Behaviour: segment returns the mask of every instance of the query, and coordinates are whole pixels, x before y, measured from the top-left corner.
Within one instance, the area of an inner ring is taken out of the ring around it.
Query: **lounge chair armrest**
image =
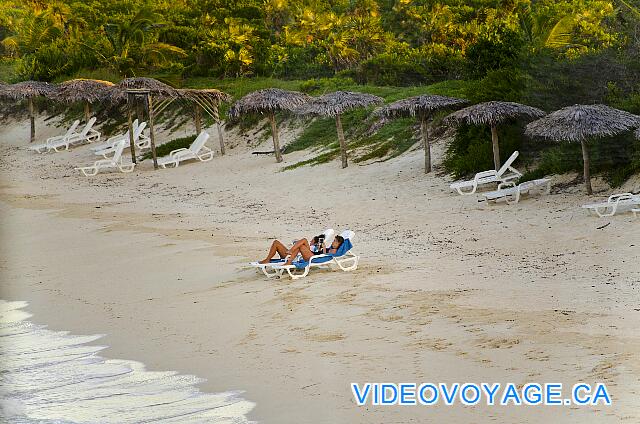
[[[490,170],[488,171],[484,171],[476,174],[474,178],[476,181],[482,178],[488,177],[497,176],[497,172],[494,170]]]
[[[315,258],[317,263],[317,259],[325,258],[327,257],[331,257],[330,255],[326,254],[318,254],[320,255],[315,255],[310,258],[309,260],[309,264],[311,264],[312,263]]]
[[[608,201],[610,203],[616,202],[616,203],[622,200],[630,199],[634,196],[630,193],[622,193],[620,194],[616,194],[609,196]]]
[[[177,153],[182,152],[188,150],[187,148],[179,148],[181,149],[176,149],[170,152],[169,155],[170,156],[172,156],[176,154]]]

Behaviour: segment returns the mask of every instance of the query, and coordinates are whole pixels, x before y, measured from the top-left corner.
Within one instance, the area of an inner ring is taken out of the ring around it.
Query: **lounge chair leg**
[[[458,187],[456,188],[457,192],[461,195],[469,195],[475,193],[477,189],[477,184],[474,184],[471,190],[472,191],[466,192],[462,191],[462,189]]]

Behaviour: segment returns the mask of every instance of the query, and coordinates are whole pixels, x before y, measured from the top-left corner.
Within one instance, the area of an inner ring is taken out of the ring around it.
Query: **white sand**
[[[595,199],[582,194],[582,186],[554,189],[550,196],[534,197],[512,206],[479,204],[476,196],[459,197],[448,191],[448,178],[422,174],[423,155],[419,149],[387,162],[339,169],[339,162],[282,173],[272,157],[250,155],[246,139],[231,133],[228,154],[205,164],[196,163],[154,172],[148,160],[131,174],[105,173],[87,179],[71,169],[95,160],[86,146],[58,154],[40,155],[24,150],[27,126],[22,122],[0,128],[2,241],[0,249],[1,299],[28,301],[36,322],[80,334],[107,333],[101,343],[111,346],[103,355],[142,361],[150,369],[172,369],[209,379],[201,388],[212,391],[246,390],[242,397],[257,404],[249,418],[271,423],[408,422],[640,422],[640,293],[640,223],[630,213],[603,220],[589,215],[578,207]],[[613,399],[612,407],[355,407],[350,382],[525,382],[606,382]],[[262,256],[272,237],[287,241],[317,233],[327,227],[354,230],[356,250],[363,256],[359,269],[351,273],[318,271],[303,280],[268,280],[243,265]],[[285,155],[285,165],[310,156],[307,152]],[[601,181],[594,182],[599,197],[610,195]],[[622,190],[640,190],[638,177]],[[62,131],[51,127],[38,136]],[[214,129],[210,144],[218,148]],[[575,176],[554,178],[566,182]],[[260,149],[269,149],[270,139]]]

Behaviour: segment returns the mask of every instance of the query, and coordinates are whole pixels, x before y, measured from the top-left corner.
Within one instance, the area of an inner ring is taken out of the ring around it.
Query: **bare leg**
[[[302,244],[300,245],[296,244],[290,251],[290,256],[285,265],[291,265],[298,253],[300,253],[305,261],[307,261],[315,254],[311,250],[308,244]]]
[[[285,258],[289,252],[285,245],[276,239],[272,244],[269,251],[267,257],[263,260],[259,262],[262,264],[266,264],[270,262],[277,252],[281,258]]]

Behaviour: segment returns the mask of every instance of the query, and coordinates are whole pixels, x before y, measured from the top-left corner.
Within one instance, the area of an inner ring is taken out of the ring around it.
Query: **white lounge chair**
[[[91,147],[90,149],[95,152],[109,148],[116,144],[119,140],[124,139],[128,140],[129,136],[128,128],[126,132],[108,138],[105,142]],[[135,132],[138,127],[139,123],[138,119],[135,119],[132,123],[132,127],[135,135]]]
[[[512,181],[500,183],[497,190],[488,192],[482,194],[486,200],[495,202],[498,200],[504,199],[506,203],[518,203],[522,194],[528,194],[532,191],[544,191],[545,194],[549,194],[551,186],[551,179],[543,178],[525,182],[517,185]]]
[[[124,173],[132,172],[135,165],[134,163],[124,164],[122,159],[122,155],[126,144],[126,140],[121,140],[117,145],[117,147],[112,158],[99,160],[95,162],[91,166],[75,168],[75,169],[80,171],[86,176],[94,176],[102,169],[117,168]]]
[[[193,142],[189,148],[182,148],[171,151],[169,155],[158,159],[157,164],[163,168],[170,166],[177,167],[180,162],[193,159],[197,159],[203,162],[213,159],[214,152],[208,147],[205,144],[210,136],[206,131],[202,131]]]
[[[636,195],[629,193],[624,193],[620,194],[615,194],[610,196],[606,202],[591,204],[586,204],[581,207],[595,212],[600,217],[609,217],[615,215],[619,209],[629,210],[631,208],[633,212],[634,207],[640,206],[640,194]]]
[[[492,170],[481,172],[476,174],[473,180],[455,182],[450,185],[450,188],[457,191],[461,195],[467,195],[475,193],[479,185],[505,182],[515,180],[521,177],[523,174],[511,166],[519,155],[519,151],[515,151],[502,166],[499,170]],[[469,189],[468,192],[464,190]]]
[[[288,255],[284,258],[273,259],[270,263],[263,264],[258,261],[249,263],[249,265],[259,270],[266,276],[269,278],[280,277],[284,271],[284,269],[280,268],[275,269],[275,267],[279,267],[285,263],[289,257]],[[325,244],[330,244],[333,240],[335,234],[335,230],[328,228],[321,233],[325,236]],[[295,244],[295,240],[293,244]]]
[[[79,125],[80,121],[79,120],[75,120],[64,135],[51,137],[46,140],[46,142],[38,145],[30,146],[29,149],[41,153],[48,150],[55,144],[59,142],[72,136]]]
[[[292,279],[296,279],[303,278],[307,276],[311,268],[321,268],[319,267],[329,268],[333,265],[337,265],[339,269],[346,272],[357,269],[359,257],[352,252],[352,243],[354,236],[354,231],[346,230],[340,234],[344,239],[343,245],[338,250],[337,254],[325,254],[312,256],[308,261],[297,261],[290,265],[276,265],[272,268],[277,272],[281,272],[286,271]]]
[[[104,148],[100,150],[95,151],[94,154],[103,156],[106,159],[117,150],[117,145],[120,141],[124,141],[126,146],[130,143],[129,136],[127,131],[124,136],[115,139],[111,144]],[[134,130],[134,144],[140,148],[139,144],[139,139],[140,135],[144,130],[146,126],[146,122],[142,122],[141,124],[136,126]]]
[[[637,218],[640,213],[640,209],[634,209],[636,208],[632,209],[632,211],[634,215],[635,218]]]
[[[85,142],[91,143],[100,140],[101,134],[97,130],[93,129],[93,125],[95,124],[96,118],[92,117],[87,123],[80,133],[73,133],[68,137],[57,140],[47,144],[47,151],[52,151],[59,152],[61,148],[68,150],[71,145],[84,143]]]

